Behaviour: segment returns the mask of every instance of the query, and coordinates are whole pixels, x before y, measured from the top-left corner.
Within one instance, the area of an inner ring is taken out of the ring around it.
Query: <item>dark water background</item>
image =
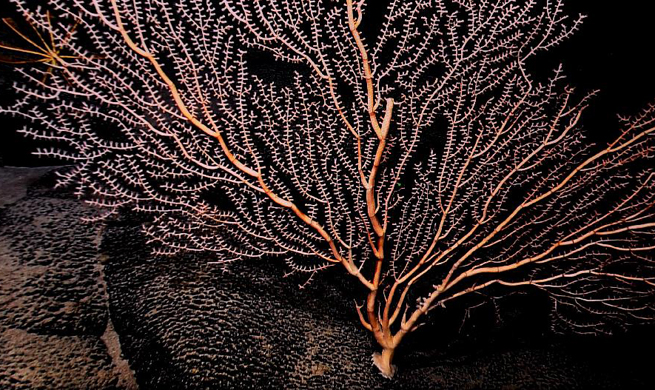
[[[536,57],[531,66],[535,74],[545,76],[561,62],[564,66],[564,71],[570,83],[582,92],[598,89],[602,92],[594,101],[583,119],[592,141],[606,143],[618,132],[617,113],[628,115],[639,111],[649,103],[655,103],[655,73],[653,69],[652,53],[655,42],[655,30],[652,23],[655,7],[650,1],[636,0],[624,0],[620,2],[589,0],[569,0],[565,7],[569,15],[584,14],[588,16],[579,32],[561,46]],[[8,118],[0,120],[0,164],[16,166],[29,166],[52,165],[57,161],[34,158],[30,154],[37,144],[15,133],[24,123]],[[0,64],[0,104],[5,104],[15,97],[10,87],[16,78],[11,65]],[[6,0],[0,0],[0,17],[16,17],[11,4]],[[5,40],[10,33],[3,25],[0,29],[0,40]]]

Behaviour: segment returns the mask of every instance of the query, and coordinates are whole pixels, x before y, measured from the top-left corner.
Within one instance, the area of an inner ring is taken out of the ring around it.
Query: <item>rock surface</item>
[[[452,348],[444,352],[434,352],[428,337],[437,338],[441,335],[432,328],[408,340],[404,350],[398,352],[396,359],[399,371],[391,381],[383,378],[371,364],[371,355],[377,348],[357,320],[349,294],[349,279],[341,279],[338,272],[322,276],[304,289],[298,289],[299,280],[293,277],[283,278],[284,268],[271,261],[233,263],[224,273],[211,264],[211,257],[200,255],[169,257],[151,257],[135,222],[109,224],[105,231],[102,248],[108,259],[106,273],[114,324],[142,389],[231,389],[235,388],[266,389],[618,389],[648,388],[648,381],[633,372],[623,372],[610,351],[603,352],[613,363],[606,366],[589,361],[595,352],[574,354],[575,346],[563,349],[556,345],[498,347],[498,343],[465,349]]]
[[[125,365],[110,355],[107,344],[102,337],[110,329],[108,300],[98,248],[102,225],[83,222],[83,218],[91,217],[95,211],[65,192],[52,190],[51,173],[39,182],[44,173],[53,169],[1,168],[0,173],[0,205],[5,206],[0,211],[0,388],[7,389],[108,389],[136,387],[128,372],[118,368]]]
[[[0,211],[0,389],[132,389],[138,387],[144,389],[606,389],[651,389],[650,360],[639,357],[639,352],[651,352],[655,343],[635,338],[626,343],[618,339],[544,339],[515,332],[536,327],[520,314],[496,331],[464,332],[457,342],[437,343],[444,335],[437,320],[410,337],[395,358],[399,371],[391,381],[381,377],[371,363],[371,353],[378,348],[358,322],[351,298],[362,294],[340,270],[324,273],[304,289],[297,288],[304,280],[291,276],[284,278],[285,266],[274,261],[236,262],[224,272],[211,263],[211,256],[197,254],[172,257],[153,257],[140,232],[140,222],[128,215],[103,227],[80,221],[94,212],[65,192],[50,189],[50,177],[37,181],[43,171],[0,171],[0,201],[5,206]],[[13,186],[3,187],[7,179]]]

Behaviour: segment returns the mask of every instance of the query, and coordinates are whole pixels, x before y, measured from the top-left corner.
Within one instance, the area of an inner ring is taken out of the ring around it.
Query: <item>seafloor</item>
[[[342,298],[345,281],[328,273],[301,291],[294,277],[283,278],[285,271],[276,261],[236,263],[225,272],[208,263],[208,256],[151,257],[136,218],[125,216],[104,224],[84,222],[96,212],[65,190],[53,190],[52,168],[0,168],[0,389],[448,389],[640,389],[655,388],[652,378],[652,341],[640,343],[640,336],[603,339],[549,337],[538,331],[526,331],[536,326],[518,313],[496,330],[470,331],[455,337],[448,344],[429,341],[442,337],[438,321],[432,321],[410,340],[397,357],[398,373],[392,381],[382,378],[371,365],[372,340],[356,321],[352,300]]]

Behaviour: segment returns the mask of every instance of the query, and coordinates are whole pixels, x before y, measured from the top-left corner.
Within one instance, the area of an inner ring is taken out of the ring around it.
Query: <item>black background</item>
[[[630,115],[636,113],[648,104],[655,101],[655,74],[652,57],[655,46],[655,29],[653,25],[654,7],[650,1],[636,0],[625,0],[617,2],[590,0],[569,0],[566,5],[567,12],[571,15],[582,13],[588,16],[579,32],[571,39],[552,51],[537,57],[531,65],[535,73],[546,75],[546,71],[554,68],[561,62],[571,85],[575,86],[580,93],[597,89],[601,92],[585,115],[583,122],[591,140],[600,143],[608,142],[619,131],[616,114]],[[10,118],[0,118],[0,164],[18,166],[51,165],[57,161],[34,158],[31,153],[37,145],[34,141],[28,140],[17,134],[16,130],[24,125]],[[12,84],[15,78],[12,65],[0,64],[0,104],[8,104],[13,98]],[[12,5],[6,0],[0,0],[0,17],[16,17]],[[12,40],[12,33],[3,25],[0,29],[0,41]]]

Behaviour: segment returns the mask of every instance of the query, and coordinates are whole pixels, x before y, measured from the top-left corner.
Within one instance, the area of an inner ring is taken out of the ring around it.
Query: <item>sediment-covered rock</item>
[[[107,330],[110,329],[108,299],[98,247],[102,225],[84,222],[96,212],[66,191],[52,189],[52,173],[44,173],[44,169],[0,168],[0,205],[4,206],[0,211],[0,389],[111,389],[136,387],[129,371],[118,371],[120,359],[108,353]]]

